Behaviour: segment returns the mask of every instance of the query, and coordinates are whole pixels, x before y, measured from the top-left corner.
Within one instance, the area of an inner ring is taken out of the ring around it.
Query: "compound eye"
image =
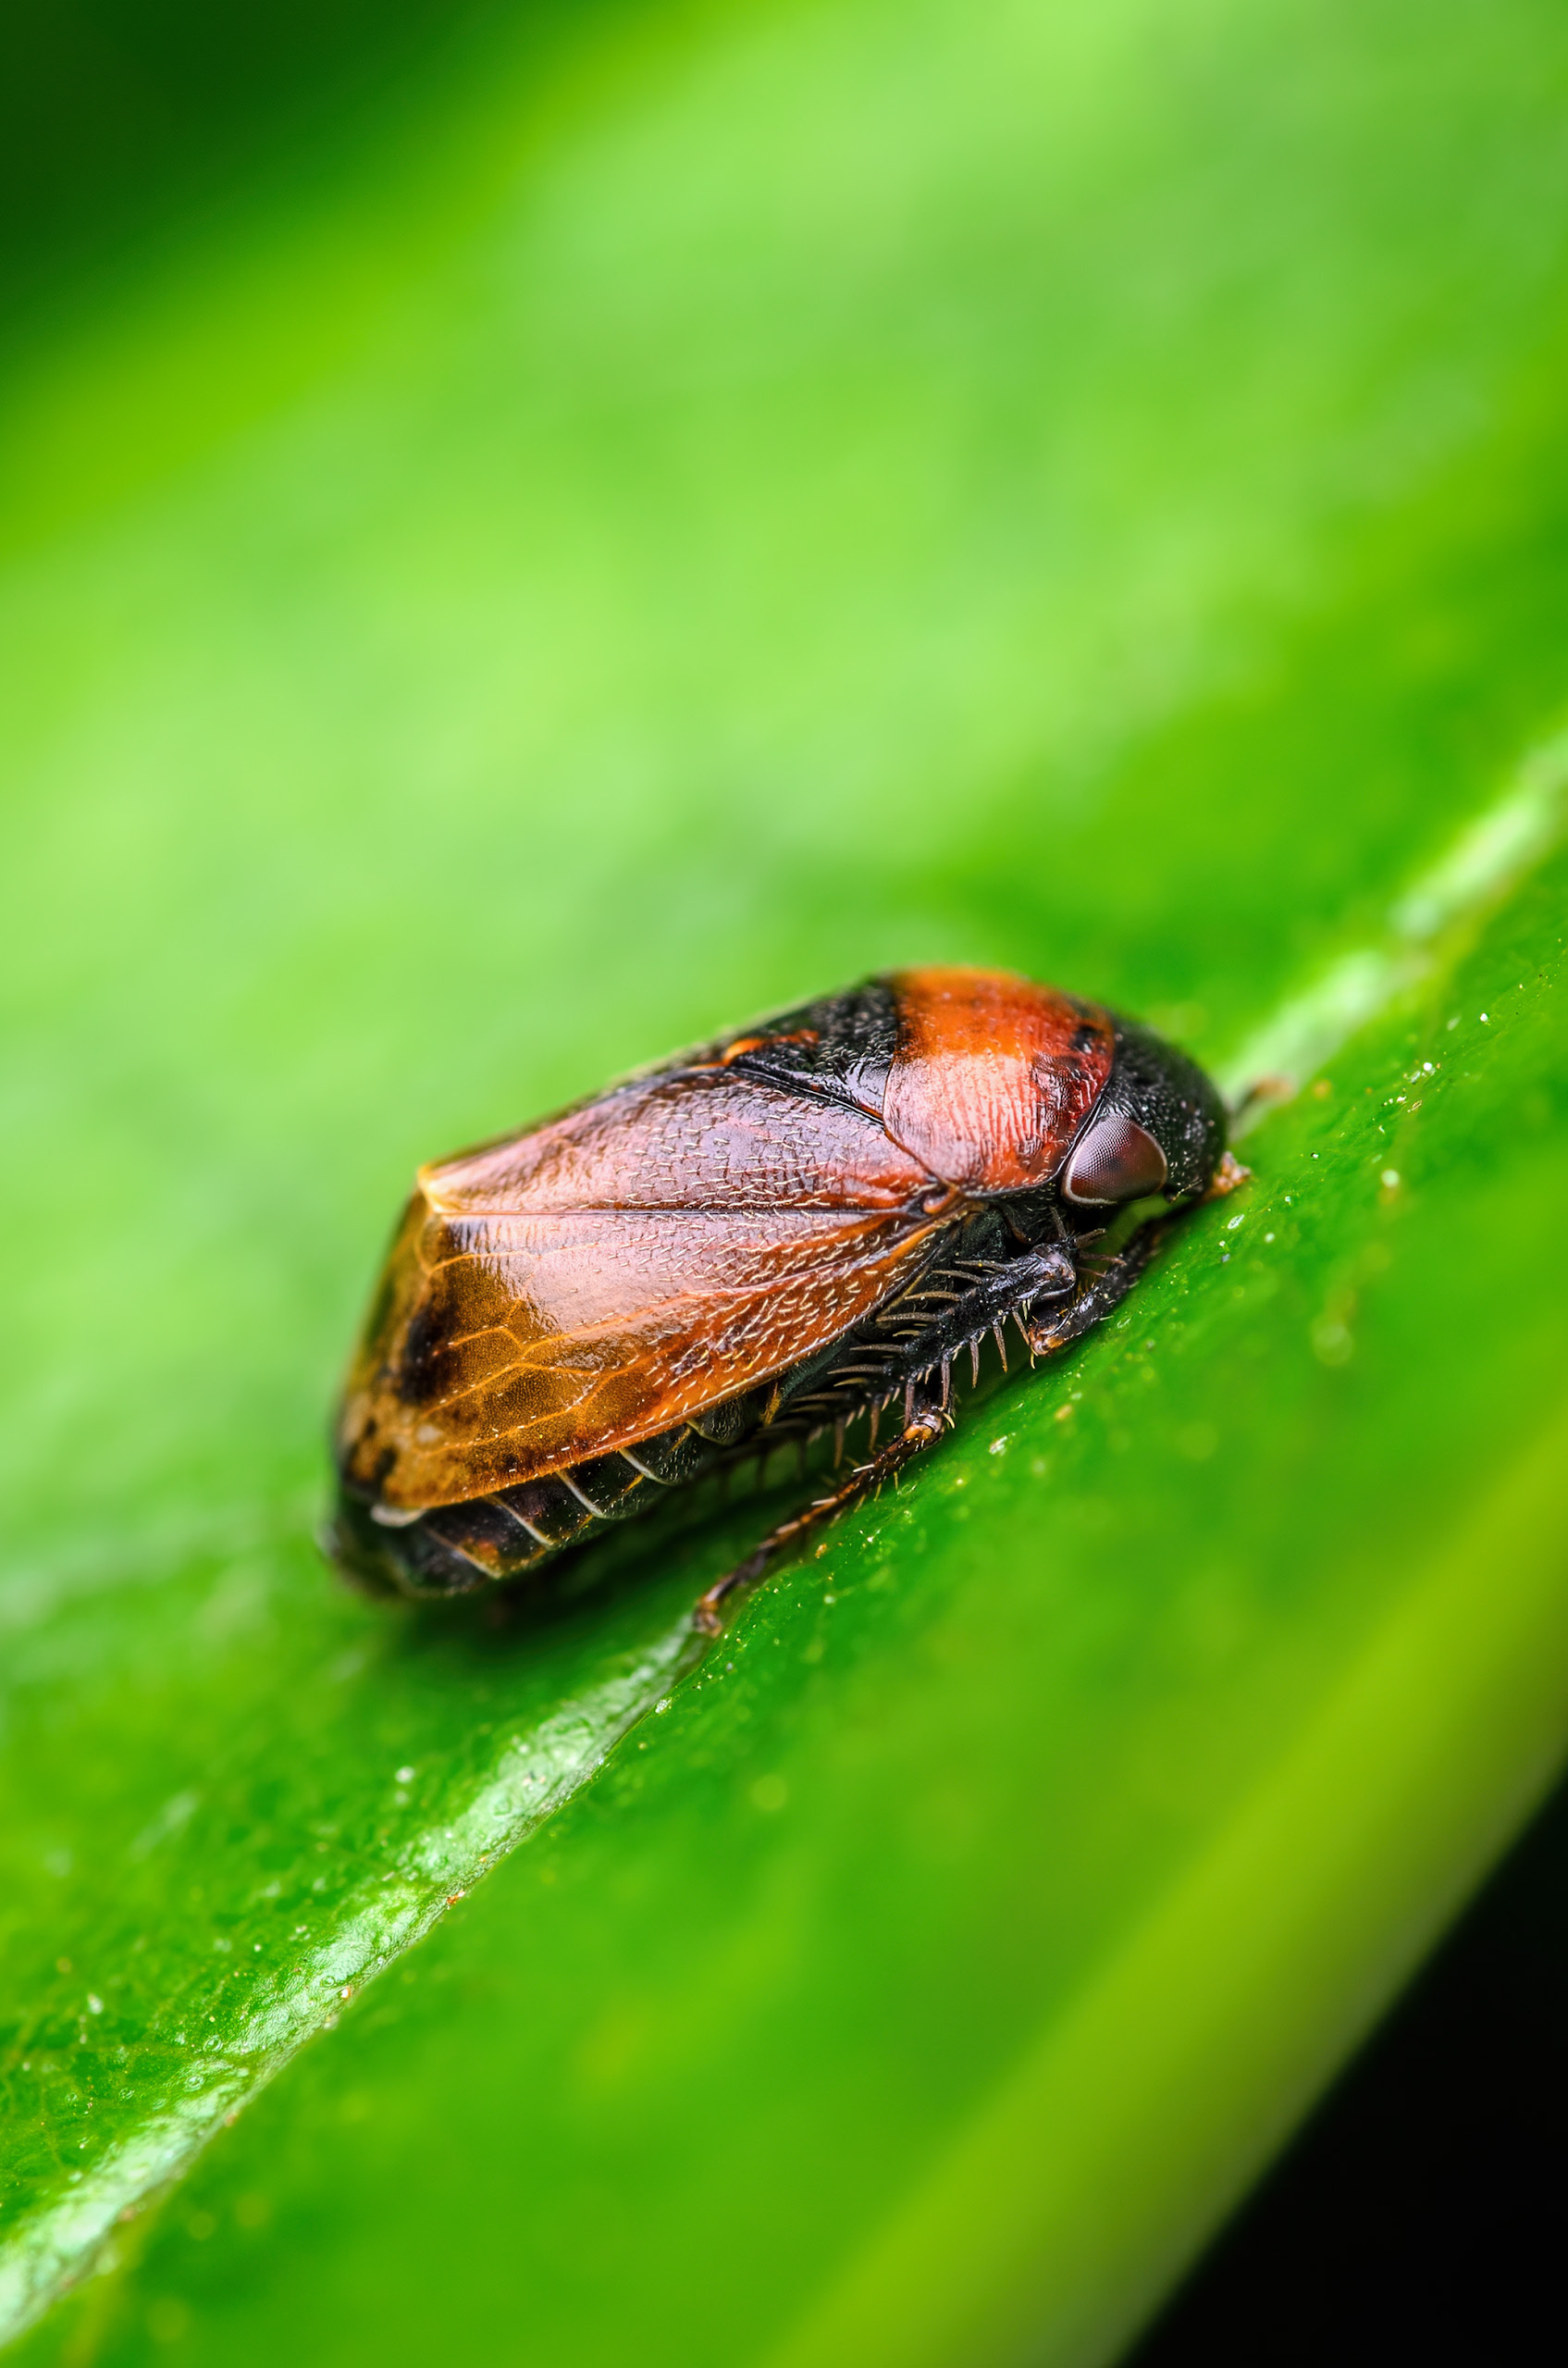
[[[1155,1138],[1122,1113],[1108,1113],[1093,1124],[1072,1153],[1063,1183],[1067,1198],[1080,1204],[1105,1205],[1128,1201],[1156,1191],[1165,1184],[1168,1172],[1167,1159]]]

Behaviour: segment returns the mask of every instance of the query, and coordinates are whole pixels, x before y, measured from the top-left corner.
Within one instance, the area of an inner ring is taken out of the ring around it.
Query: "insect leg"
[[[840,1486],[772,1531],[747,1558],[717,1581],[702,1595],[694,1611],[694,1625],[699,1631],[715,1636],[722,1631],[721,1607],[729,1596],[756,1583],[775,1554],[811,1530],[849,1508],[864,1495],[881,1486],[943,1434],[946,1420],[939,1407],[917,1406],[903,1432],[867,1462],[857,1467]]]
[[[1163,1241],[1169,1221],[1156,1217],[1138,1228],[1098,1272],[1091,1275],[1067,1305],[1020,1325],[1032,1353],[1042,1356],[1058,1352],[1090,1330],[1119,1304],[1152,1259]]]

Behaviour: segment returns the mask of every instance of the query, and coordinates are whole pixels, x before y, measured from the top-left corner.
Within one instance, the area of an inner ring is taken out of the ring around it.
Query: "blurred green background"
[[[13,14],[6,34],[0,556],[5,841],[0,1850],[0,2322],[37,2362],[312,2358],[956,2362],[1113,2359],[1423,1951],[1560,1765],[1568,1733],[1561,1208],[1568,1164],[1561,1011],[1568,347],[1568,25],[1542,5],[817,5],[196,12],[125,1]],[[413,1616],[347,1594],[315,1557],[326,1407],[409,1169],[722,1024],[895,961],[1001,961],[1145,1012],[1235,1080],[1290,1045],[1303,1092],[1249,1138],[1250,1193],[1197,1217],[1119,1321],[1050,1374],[1000,1376],[932,1467],[762,1590],[704,1667],[681,1662],[683,1611],[788,1494],[617,1540],[515,1617]]]

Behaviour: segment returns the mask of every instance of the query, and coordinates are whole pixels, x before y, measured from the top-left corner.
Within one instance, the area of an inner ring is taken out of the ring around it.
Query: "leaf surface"
[[[5,1324],[0,2318],[39,2362],[256,2357],[907,2363],[1111,2358],[1331,2071],[1547,1783],[1568,1741],[1563,1399],[1562,612],[1567,36],[1548,7],[1011,7],[852,1],[595,23],[545,69],[506,27],[355,134],[35,328],[4,410]],[[685,1614],[792,1492],[626,1531],[525,1618],[416,1616],[347,1594],[315,1557],[326,1412],[379,1246],[418,1160],[510,1126],[673,1046],[883,967],[944,960],[1007,963],[1164,1024],[1237,1084],[1277,1066],[1305,1088],[1250,1134],[1251,1188],[1190,1222],[1117,1321],[1050,1372],[991,1374],[939,1457],[762,1590],[698,1667]]]

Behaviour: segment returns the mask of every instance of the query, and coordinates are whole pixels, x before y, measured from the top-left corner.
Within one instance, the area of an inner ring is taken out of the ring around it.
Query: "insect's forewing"
[[[529,1133],[421,1172],[347,1387],[337,1443],[344,1479],[395,1509],[454,1503],[647,1438],[782,1372],[833,1340],[896,1289],[954,1212],[954,1197],[860,1110],[714,1069],[646,1077]]]

